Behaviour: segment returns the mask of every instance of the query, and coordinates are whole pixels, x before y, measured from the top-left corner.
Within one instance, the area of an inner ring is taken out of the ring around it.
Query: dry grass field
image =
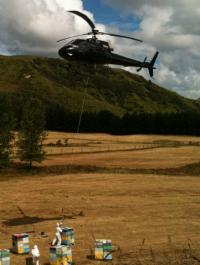
[[[36,242],[41,250],[41,260],[42,264],[48,263],[48,251],[49,245],[54,235],[56,223],[64,213],[65,217],[64,225],[74,227],[76,235],[75,245],[73,249],[73,259],[75,264],[128,264],[148,265],[159,264],[199,264],[200,260],[200,180],[198,176],[200,156],[199,137],[159,136],[113,136],[101,134],[81,134],[77,135],[60,133],[49,133],[45,148],[49,154],[38,170],[33,173],[28,171],[12,171],[8,173],[1,172],[0,191],[0,248],[6,248],[11,247],[11,234],[18,232],[30,232],[31,248]],[[87,257],[94,248],[94,238],[111,238],[116,250],[113,254],[113,262],[101,262],[93,260]],[[18,265],[25,264],[25,256],[12,255],[12,265]],[[40,232],[48,233],[48,237],[42,239]],[[50,167],[55,167],[55,172],[48,171]],[[57,140],[61,141],[61,146],[58,146]],[[72,168],[78,168],[73,174]],[[62,144],[66,138],[67,144]],[[65,171],[58,171],[63,167]],[[81,172],[77,171],[80,166]]]

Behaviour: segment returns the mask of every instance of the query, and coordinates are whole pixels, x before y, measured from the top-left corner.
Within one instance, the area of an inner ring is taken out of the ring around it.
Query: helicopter
[[[145,57],[144,61],[140,61],[125,57],[118,54],[113,53],[114,49],[110,47],[109,43],[105,41],[97,39],[97,35],[106,35],[128,39],[140,42],[144,42],[142,40],[134,38],[127,36],[110,33],[100,32],[95,26],[91,19],[86,15],[78,11],[71,10],[73,11],[66,11],[74,14],[79,16],[87,22],[91,28],[90,32],[61,39],[56,42],[59,42],[73,38],[77,38],[79,39],[72,40],[65,45],[59,49],[58,53],[62,58],[73,61],[74,60],[84,62],[88,64],[100,64],[121,65],[127,67],[138,67],[137,72],[141,71],[143,68],[147,68],[149,71],[149,75],[153,78],[153,70],[157,68],[153,67],[158,56],[159,52],[157,51],[150,62],[147,62],[147,57]],[[87,39],[81,39],[77,37],[86,36],[88,35],[92,35],[92,37]]]

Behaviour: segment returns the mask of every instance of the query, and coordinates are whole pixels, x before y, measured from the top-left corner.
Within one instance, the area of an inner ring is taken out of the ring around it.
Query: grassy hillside
[[[63,60],[38,57],[24,56],[14,56],[12,57],[0,56],[0,93],[11,93],[18,97],[20,95],[34,95],[42,99],[47,104],[55,104],[68,111],[75,112],[79,111],[83,98],[86,84],[88,79],[88,84],[86,94],[86,98],[85,111],[90,112],[98,112],[102,110],[107,110],[118,116],[122,116],[125,112],[170,112],[195,111],[200,111],[200,102],[184,98],[175,93],[148,82],[143,77],[118,69],[111,69],[107,67],[101,66],[94,67],[82,64],[68,62]]]

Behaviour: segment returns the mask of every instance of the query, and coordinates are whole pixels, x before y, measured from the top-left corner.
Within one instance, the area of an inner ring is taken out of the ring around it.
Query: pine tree
[[[12,152],[12,140],[14,139],[14,135],[12,131],[14,129],[15,121],[13,115],[11,111],[11,105],[9,99],[5,96],[1,96],[0,99],[0,167],[7,166],[9,165],[10,161],[10,156]]]
[[[44,160],[45,156],[45,153],[43,149],[43,142],[46,136],[46,133],[44,132],[45,124],[45,114],[43,106],[40,100],[39,99],[31,98],[30,100],[25,103],[22,113],[21,126],[19,134],[19,139],[18,143],[19,149],[19,156],[21,161],[25,161],[29,163],[29,168],[31,169],[34,161],[40,163]]]

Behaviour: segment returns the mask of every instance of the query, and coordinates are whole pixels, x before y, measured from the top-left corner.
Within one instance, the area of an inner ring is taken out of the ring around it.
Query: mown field
[[[198,264],[200,260],[200,188],[199,171],[200,150],[199,137],[150,136],[113,136],[101,134],[78,134],[50,133],[45,143],[45,147],[49,154],[41,166],[31,172],[20,168],[6,172],[1,172],[0,193],[0,220],[1,224],[0,237],[0,246],[4,248],[11,247],[11,234],[18,232],[30,232],[31,248],[36,242],[41,250],[41,264],[48,263],[48,251],[49,245],[54,235],[56,223],[64,214],[65,218],[64,225],[74,227],[76,235],[76,241],[73,250],[73,259],[75,264],[102,264],[86,256],[93,254],[94,246],[94,238],[106,238],[111,239],[115,248],[113,264]],[[12,255],[12,264],[25,264],[25,256]],[[49,236],[44,238],[39,234],[43,231]],[[110,262],[102,262],[103,265]]]

